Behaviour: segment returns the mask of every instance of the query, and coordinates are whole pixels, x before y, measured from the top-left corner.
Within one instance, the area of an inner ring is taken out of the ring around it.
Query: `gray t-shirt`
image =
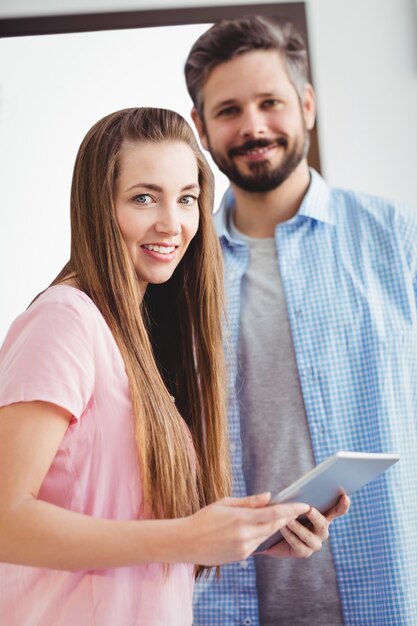
[[[246,237],[230,224],[231,237],[245,242],[250,247],[250,264],[242,282],[241,307],[238,347],[238,373],[237,386],[240,409],[244,472],[248,493],[255,493],[267,490],[277,493],[314,466],[313,453],[299,379],[284,294],[279,271],[275,239]],[[321,551],[306,559],[277,559],[267,556],[255,556],[261,626],[338,626],[343,624],[335,571],[329,542],[325,542]]]

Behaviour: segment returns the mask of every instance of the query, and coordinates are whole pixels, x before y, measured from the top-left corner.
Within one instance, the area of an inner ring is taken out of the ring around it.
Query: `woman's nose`
[[[168,234],[172,236],[181,233],[181,225],[179,217],[178,210],[176,207],[166,207],[161,211],[156,224],[155,225],[155,230],[158,232]]]

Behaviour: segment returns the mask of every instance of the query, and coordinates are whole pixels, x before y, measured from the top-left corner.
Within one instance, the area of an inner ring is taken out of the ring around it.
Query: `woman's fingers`
[[[271,524],[275,525],[280,523],[284,525],[301,515],[304,515],[310,512],[311,507],[304,503],[280,503],[266,506],[270,500],[270,492],[240,498],[225,498],[218,503],[230,507],[242,509],[245,519],[248,523],[256,525]]]
[[[310,510],[301,521],[297,519],[290,521],[286,526],[286,528],[281,530],[281,533],[292,548],[296,551],[297,555],[302,557],[307,556],[321,549],[323,541],[327,540],[329,536],[329,522],[317,509],[311,508]]]
[[[327,540],[329,536],[329,520],[315,508],[311,508],[309,512],[306,515],[307,524],[304,526],[323,541]]]
[[[193,527],[195,538],[192,542],[194,555],[189,561],[202,563],[206,565],[224,563],[236,560],[241,560],[252,554],[262,542],[280,529],[284,540],[266,552],[280,558],[291,556],[301,558],[307,557],[322,548],[322,542],[328,538],[330,520],[346,513],[349,507],[349,499],[345,496],[325,515],[304,503],[284,503],[270,504],[271,494],[267,492],[241,498],[224,498],[193,515]],[[305,524],[298,519],[301,516]]]
[[[338,517],[345,515],[349,511],[350,505],[350,498],[345,494],[341,496],[341,497],[335,506],[328,511],[325,515],[328,522],[330,522]]]
[[[219,501],[219,502],[231,507],[255,508],[262,507],[266,506],[270,502],[271,496],[271,492],[264,492],[262,493],[238,498],[236,497],[226,497]]]
[[[328,524],[324,517],[320,514],[318,519],[313,509],[310,515],[309,512],[302,522],[298,520],[292,520],[285,526],[279,529],[285,541],[282,541],[271,548],[268,552],[271,556],[282,558],[294,557],[299,558],[306,558],[310,556],[321,549],[323,541],[328,538]],[[315,527],[310,519],[310,517],[314,520],[319,522],[319,528]]]
[[[207,565],[218,564],[246,558],[268,537],[300,515],[307,514],[310,510],[309,505],[301,503],[292,503],[268,505],[271,495],[267,493],[241,498],[225,498],[204,508],[180,524],[185,527],[184,540],[190,550],[189,561]]]
[[[312,508],[303,515],[302,521],[295,519],[289,521],[280,531],[285,540],[278,543],[265,552],[277,558],[286,558],[290,557],[303,558],[309,557],[313,553],[321,549],[323,541],[327,541],[329,534],[329,527],[332,520],[348,512],[350,504],[350,500],[347,495],[342,495],[337,504],[325,514],[321,514],[317,509]]]
[[[322,541],[313,533],[304,527],[296,529],[291,528],[291,523],[281,529],[281,533],[289,547],[289,556],[294,556],[298,558],[307,558],[315,552],[320,550],[322,546]],[[304,526],[300,524],[300,527]]]

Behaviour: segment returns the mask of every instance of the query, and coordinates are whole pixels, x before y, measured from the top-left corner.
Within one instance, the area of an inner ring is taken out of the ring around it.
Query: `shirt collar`
[[[314,170],[310,168],[310,184],[297,215],[292,218],[294,221],[299,216],[303,216],[311,219],[329,224],[335,224],[330,205],[330,188],[321,176]],[[227,240],[237,244],[241,243],[231,237],[230,232],[229,223],[235,202],[234,195],[230,186],[226,191],[221,201],[219,209],[214,216],[214,221],[219,237],[225,237]]]
[[[323,178],[314,170],[310,167],[310,184],[306,194],[303,200],[297,215],[308,217],[314,220],[330,224],[334,224],[335,222],[331,209],[330,202],[330,188]]]

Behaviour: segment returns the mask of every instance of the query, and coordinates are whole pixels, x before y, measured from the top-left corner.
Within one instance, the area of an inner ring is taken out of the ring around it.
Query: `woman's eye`
[[[134,202],[138,204],[145,205],[150,204],[152,201],[152,199],[150,195],[148,194],[140,194],[138,195],[137,195],[133,198]]]
[[[195,205],[198,199],[196,196],[189,195],[185,195],[180,198],[180,203],[184,204],[188,206],[192,206]]]

